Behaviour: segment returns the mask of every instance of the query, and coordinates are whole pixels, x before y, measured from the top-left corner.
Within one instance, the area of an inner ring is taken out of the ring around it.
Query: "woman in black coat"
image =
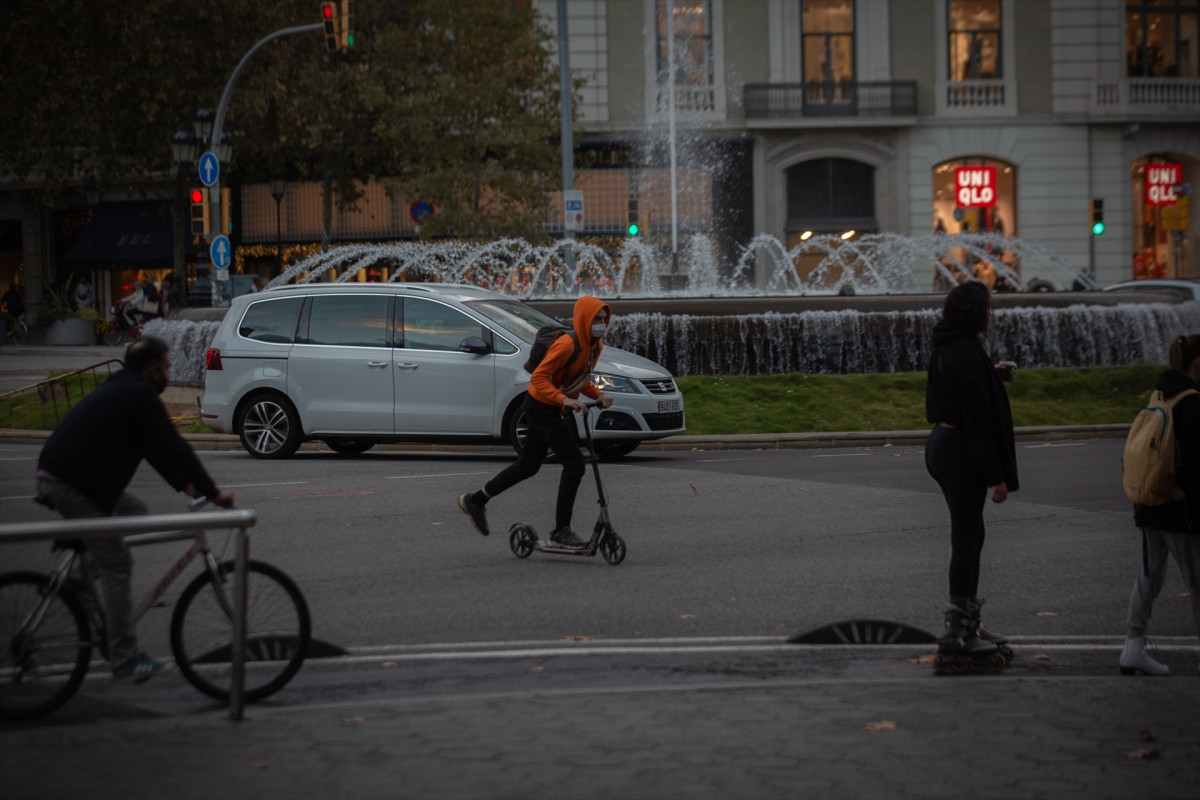
[[[1004,502],[1010,492],[1018,489],[1013,423],[1007,395],[1001,379],[1002,367],[994,365],[980,342],[991,318],[990,294],[984,283],[969,281],[954,288],[945,299],[942,317],[933,329],[933,351],[928,372],[926,403],[927,420],[934,425],[926,447],[926,466],[931,476],[938,482],[950,511],[952,552],[949,570],[949,603],[945,610],[945,628],[939,640],[939,653],[992,656],[1007,640],[979,625],[981,601],[977,596],[985,531],[983,513],[989,490],[994,503]]]

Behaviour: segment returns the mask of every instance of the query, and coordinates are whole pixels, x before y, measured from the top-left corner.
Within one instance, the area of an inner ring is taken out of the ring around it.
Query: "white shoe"
[[[1171,674],[1168,666],[1152,658],[1146,651],[1144,637],[1127,638],[1120,659],[1120,673],[1127,676],[1139,673],[1155,676],[1165,676]]]

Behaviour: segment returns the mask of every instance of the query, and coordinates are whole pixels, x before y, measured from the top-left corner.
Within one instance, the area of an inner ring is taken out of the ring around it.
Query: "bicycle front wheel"
[[[74,593],[63,589],[50,595],[50,576],[31,572],[15,572],[0,575],[0,718],[12,720],[28,719],[48,713],[62,705],[77,691],[88,670],[92,647],[89,624],[81,603]]]
[[[300,668],[307,654],[311,637],[310,614],[303,596],[296,584],[283,572],[268,564],[250,560],[248,568],[247,636],[245,666],[244,698],[251,702],[269,696],[287,684]],[[232,683],[233,610],[235,598],[236,561],[221,564],[219,581],[215,583],[207,570],[185,588],[173,613],[171,624],[171,646],[178,667],[185,678],[201,691],[219,700],[229,700]]]

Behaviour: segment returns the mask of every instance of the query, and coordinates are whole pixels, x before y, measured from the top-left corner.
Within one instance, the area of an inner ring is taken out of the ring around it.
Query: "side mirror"
[[[472,336],[463,339],[460,343],[458,350],[462,352],[470,353],[478,356],[487,355],[492,352],[491,347],[481,338]]]

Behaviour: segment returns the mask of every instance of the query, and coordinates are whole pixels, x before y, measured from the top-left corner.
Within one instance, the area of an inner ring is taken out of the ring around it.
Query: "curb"
[[[929,434],[928,430],[906,431],[822,432],[773,434],[681,435],[643,442],[637,449],[641,452],[659,452],[677,450],[765,450],[911,446],[924,444]],[[1015,428],[1016,440],[1022,442],[1052,442],[1057,441],[1126,438],[1130,427],[1127,423],[1113,424],[1068,426],[1028,426]],[[475,453],[481,452],[512,453],[511,447],[504,444],[455,445],[451,444],[397,442],[379,444],[373,449],[386,452]],[[242,449],[239,437],[231,434],[185,434],[184,438],[198,451],[229,451]],[[0,429],[0,443],[42,445],[50,435],[50,431],[6,429]],[[301,444],[301,452],[333,452],[320,441]]]

